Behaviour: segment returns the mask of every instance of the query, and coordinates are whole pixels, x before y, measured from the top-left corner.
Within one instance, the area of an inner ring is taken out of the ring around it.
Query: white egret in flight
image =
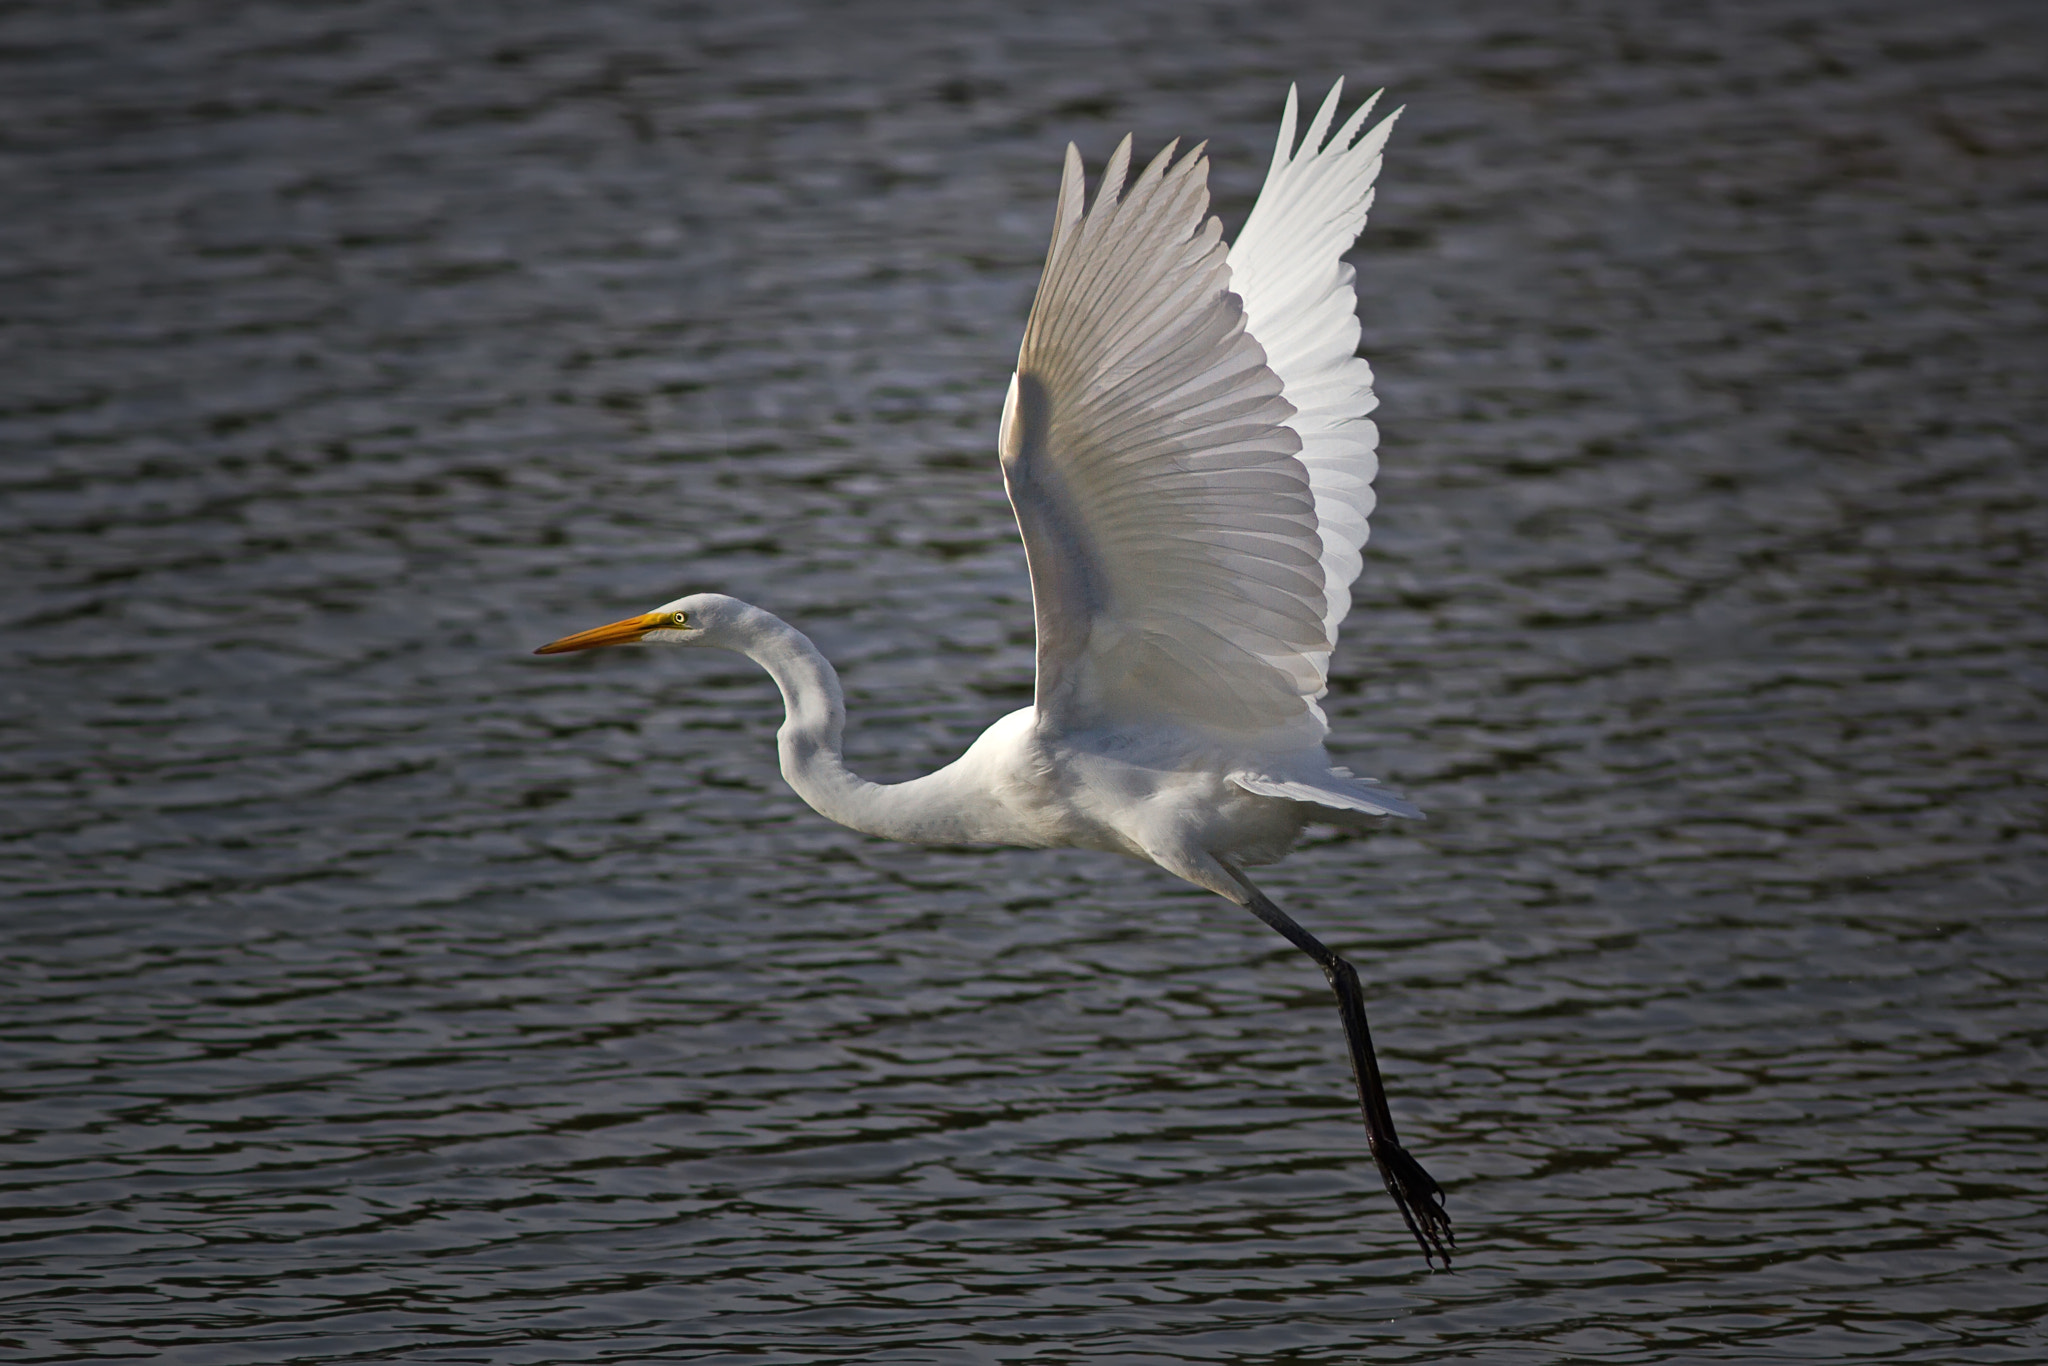
[[[843,695],[835,670],[808,638],[772,614],[724,595],[699,594],[540,647],[543,655],[633,642],[711,646],[746,654],[775,679],[788,713],[778,735],[781,773],[819,814],[864,833],[914,843],[1087,848],[1143,859],[1250,910],[1321,966],[1339,1003],[1371,1153],[1425,1259],[1448,1258],[1453,1238],[1438,1184],[1399,1143],[1375,1058],[1356,970],[1265,897],[1243,870],[1280,859],[1311,822],[1353,828],[1420,812],[1394,793],[1332,765],[1324,746],[1326,669],[1361,564],[1377,464],[1371,367],[1358,357],[1353,270],[1340,259],[1364,227],[1392,115],[1361,136],[1370,100],[1331,135],[1341,80],[1296,145],[1297,98],[1290,89],[1271,170],[1236,245],[1227,248],[1209,208],[1203,147],[1175,160],[1171,143],[1126,187],[1131,139],[1117,147],[1086,210],[1081,159],[1069,145],[1049,252],[1000,421],[999,462],[1027,554],[1037,634],[1035,702],[994,722],[958,760],[923,778],[886,786],[859,779],[842,763]]]

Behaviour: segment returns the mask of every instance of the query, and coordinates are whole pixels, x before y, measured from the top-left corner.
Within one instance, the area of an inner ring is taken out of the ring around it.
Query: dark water
[[[16,4],[0,15],[0,556],[4,556],[4,1359],[235,1362],[2036,1362],[2048,1357],[2048,851],[2043,462],[2048,128],[2039,13],[2026,3],[1050,5]],[[1340,750],[1430,809],[1427,825],[1307,847],[1266,885],[1362,965],[1403,1132],[1447,1186],[1464,1253],[1456,1275],[1426,1274],[1364,1157],[1334,1016],[1314,969],[1246,916],[1149,870],[1090,855],[904,850],[825,825],[774,774],[775,693],[741,661],[646,651],[534,660],[534,643],[701,588],[738,592],[808,628],[845,671],[859,765],[893,779],[945,760],[1029,688],[1028,586],[992,458],[995,417],[1048,228],[1061,145],[1209,136],[1227,223],[1249,207],[1286,83],[1342,74],[1407,102],[1359,269],[1386,435],[1382,509],[1330,702]]]

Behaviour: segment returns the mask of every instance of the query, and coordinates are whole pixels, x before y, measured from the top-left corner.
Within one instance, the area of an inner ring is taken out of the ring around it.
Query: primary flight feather
[[[1321,965],[1338,999],[1372,1155],[1425,1259],[1448,1258],[1453,1241],[1437,1184],[1399,1143],[1372,1048],[1356,971],[1262,895],[1242,870],[1281,858],[1310,822],[1355,827],[1420,812],[1400,797],[1329,762],[1320,699],[1367,535],[1377,461],[1371,368],[1358,356],[1353,270],[1340,259],[1364,226],[1393,115],[1363,134],[1370,99],[1333,132],[1341,80],[1296,142],[1297,98],[1290,89],[1271,170],[1237,244],[1227,248],[1208,206],[1204,149],[1165,149],[1131,180],[1129,137],[1115,151],[1088,203],[1079,153],[1069,146],[1047,261],[1002,412],[997,451],[1029,565],[1038,642],[1034,703],[998,720],[955,763],[908,783],[880,785],[858,778],[843,765],[844,700],[835,670],[807,638],[772,614],[720,594],[697,594],[539,648],[544,655],[630,642],[708,645],[744,653],[771,673],[787,708],[777,745],[785,779],[821,815],[872,835],[920,843],[983,843],[1104,850],[1146,860],[1249,909]]]

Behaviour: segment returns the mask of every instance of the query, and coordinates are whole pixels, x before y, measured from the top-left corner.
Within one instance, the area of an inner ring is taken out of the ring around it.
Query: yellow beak
[[[667,618],[660,612],[651,612],[560,638],[540,647],[533,652],[542,655],[578,651],[605,646],[638,643],[648,631],[667,624]]]

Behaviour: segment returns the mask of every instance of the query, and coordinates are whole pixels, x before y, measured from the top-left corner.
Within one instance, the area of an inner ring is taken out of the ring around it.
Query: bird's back
[[[1172,867],[1192,850],[1240,864],[1266,864],[1286,854],[1311,816],[1311,808],[1300,801],[1256,793],[1232,779],[1247,763],[1275,757],[1201,730],[1158,725],[1050,732],[1038,726],[1034,709],[1026,707],[998,719],[955,763],[923,780],[987,803],[977,824],[988,841],[1029,847],[1071,847],[1119,853]],[[1303,755],[1309,765],[1321,762],[1315,755]]]

